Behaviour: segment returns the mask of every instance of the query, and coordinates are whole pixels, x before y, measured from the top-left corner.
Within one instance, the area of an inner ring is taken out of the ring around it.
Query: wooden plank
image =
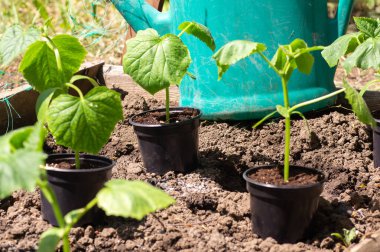
[[[110,88],[119,88],[130,93],[135,93],[142,96],[146,99],[152,98],[153,97],[159,100],[165,100],[165,91],[161,91],[157,93],[153,96],[143,89],[137,84],[136,84],[128,74],[124,74],[122,66],[113,65],[109,65],[105,64],[103,69],[104,77],[106,85]],[[179,100],[179,89],[177,86],[171,85],[169,89],[171,101],[178,102]]]

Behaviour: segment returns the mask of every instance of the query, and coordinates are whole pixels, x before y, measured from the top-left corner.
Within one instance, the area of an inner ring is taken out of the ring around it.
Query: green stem
[[[169,92],[169,87],[168,87],[165,89],[166,97],[165,103],[166,107],[166,123],[170,123],[170,107]]]
[[[64,84],[68,87],[69,87],[75,90],[78,94],[81,100],[85,99],[84,98],[83,94],[80,89],[76,86],[70,83],[68,83]]]
[[[268,114],[263,118],[255,124],[251,127],[255,129],[262,124],[264,122],[273,116],[278,112],[276,111],[271,112],[270,114]]]
[[[278,70],[272,63],[262,52],[258,51],[258,53],[264,60],[265,61],[266,61],[269,66],[277,73],[277,75],[281,76],[281,74]]]
[[[80,158],[79,151],[75,151],[75,159],[76,169],[80,169]]]
[[[302,107],[313,104],[318,102],[332,97],[344,92],[345,91],[345,87],[334,92],[308,101],[300,103],[296,105],[295,105],[289,109],[289,113],[291,113],[296,110]]]
[[[287,114],[289,115],[285,117],[285,137],[284,158],[284,182],[288,182],[289,177],[289,173],[290,147],[291,127],[290,112]],[[284,105],[285,109],[289,111],[289,99],[288,95],[287,82],[283,76],[281,76],[282,88],[283,89]]]
[[[83,209],[82,207],[83,211],[79,214],[77,215],[74,221],[65,227],[65,229],[64,233],[68,235],[69,235],[70,231],[77,222],[91,209],[98,203],[98,198],[96,197],[90,201]]]
[[[52,207],[54,215],[57,221],[60,228],[66,228],[66,224],[65,222],[61,211],[55,194],[51,187],[49,185],[47,181],[44,181],[38,180],[37,183],[46,199]],[[63,246],[63,251],[65,252],[69,252],[70,250],[70,244],[68,234],[64,234],[62,238]]]
[[[55,44],[54,43],[50,38],[51,37],[45,36],[45,38],[50,49],[52,49],[54,52],[56,60],[58,72],[62,75],[63,71],[62,63],[59,51]]]
[[[379,79],[374,79],[374,80],[367,82],[363,88],[361,90],[359,94],[361,95],[359,96],[363,96],[364,94],[368,89],[370,87],[375,84],[379,83],[380,81]]]
[[[178,37],[180,37],[185,33],[187,29],[191,27],[193,24],[194,23],[192,23],[188,24],[185,28],[185,29],[182,30],[178,35]]]

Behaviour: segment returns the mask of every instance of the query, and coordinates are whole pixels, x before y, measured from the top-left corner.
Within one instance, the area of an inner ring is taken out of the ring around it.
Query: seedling
[[[56,218],[60,227],[54,227],[44,232],[41,236],[38,251],[54,251],[60,240],[63,240],[63,251],[70,251],[70,246],[68,237],[71,229],[90,209],[97,205],[100,208],[104,210],[106,214],[115,216],[128,217],[140,220],[146,215],[159,209],[163,209],[174,203],[174,199],[169,196],[164,192],[142,181],[110,180],[86,206],[72,211],[63,216],[54,193],[48,183],[44,166],[44,161],[46,156],[42,151],[42,147],[45,137],[46,131],[40,122],[36,126],[22,128],[0,137],[0,200],[10,195],[13,191],[23,189],[28,191],[32,191],[38,186],[52,207]]]
[[[340,240],[344,245],[344,246],[348,247],[351,245],[352,241],[356,239],[357,235],[356,233],[356,229],[354,228],[353,228],[349,230],[343,228],[343,233],[333,233],[330,235]]]
[[[154,29],[148,29],[138,32],[135,38],[127,40],[127,52],[124,56],[123,61],[124,72],[130,75],[135,82],[152,95],[164,89],[166,94],[165,109],[166,107],[166,123],[170,123],[170,117],[169,106],[170,102],[169,85],[179,85],[186,74],[192,78],[196,78],[188,71],[191,61],[190,53],[187,47],[180,38],[185,33],[186,33],[194,36],[203,42],[213,51],[215,50],[215,43],[211,34],[207,27],[195,22],[184,22],[177,28],[182,31],[177,35],[171,34],[167,34],[161,37]]]
[[[28,48],[20,65],[19,69],[31,86],[35,89],[40,92],[36,108],[39,121],[46,123],[57,144],[62,145],[75,151],[76,167],[78,170],[80,166],[79,152],[86,152],[94,154],[99,152],[102,147],[108,140],[117,122],[122,119],[122,108],[120,94],[105,87],[98,86],[97,82],[90,78],[85,76],[73,76],[74,73],[78,71],[80,66],[84,59],[87,52],[77,39],[68,35],[58,35],[51,39],[45,35],[42,40],[34,43]],[[73,83],[81,79],[87,79],[95,86],[85,96]],[[70,87],[77,92],[78,96],[73,96],[68,93]]]
[[[355,67],[362,69],[366,69],[373,68],[379,75],[380,71],[380,59],[379,55],[380,45],[380,20],[378,19],[361,17],[354,17],[354,19],[358,32],[344,35],[336,40],[322,51],[322,55],[331,68],[337,65],[341,57],[348,56],[342,64],[346,72],[349,73]],[[361,116],[362,112],[361,107],[353,107],[353,110],[361,122],[374,126],[376,125],[372,116],[369,112],[365,117]],[[368,82],[362,89],[359,94],[354,95],[355,100],[361,98],[368,88],[380,82],[379,78]]]
[[[357,98],[358,93],[345,82],[345,88],[336,91],[326,95],[304,102],[291,106],[288,93],[288,83],[294,70],[298,69],[301,73],[308,74],[311,72],[314,61],[314,56],[310,53],[325,48],[321,46],[308,47],[305,41],[301,39],[296,39],[287,45],[280,45],[272,59],[270,61],[264,54],[266,48],[265,44],[242,40],[233,41],[225,45],[212,56],[216,61],[218,68],[218,76],[220,80],[223,75],[229,68],[229,67],[237,62],[254,54],[258,54],[274,71],[281,80],[284,103],[276,106],[276,110],[266,116],[253,126],[255,128],[278,113],[285,118],[285,134],[284,157],[284,170],[283,174],[285,183],[289,178],[290,141],[291,125],[291,116],[295,114],[306,120],[305,116],[298,110],[305,106],[316,103],[335,96],[340,93],[346,92],[346,97],[354,107],[358,108],[361,112],[360,116],[367,120],[369,112],[364,101]]]

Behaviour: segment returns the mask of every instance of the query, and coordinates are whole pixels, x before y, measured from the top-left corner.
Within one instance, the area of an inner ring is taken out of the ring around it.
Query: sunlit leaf
[[[214,51],[216,47],[215,42],[211,34],[211,33],[207,27],[199,23],[186,21],[186,22],[181,23],[178,28],[180,30],[192,35],[196,37],[203,42],[213,51]]]

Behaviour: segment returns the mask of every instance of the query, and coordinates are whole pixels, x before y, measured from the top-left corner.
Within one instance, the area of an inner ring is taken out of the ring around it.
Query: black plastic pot
[[[291,166],[290,169],[311,173],[318,174],[321,182],[309,185],[295,186],[288,185],[278,186],[269,184],[265,184],[253,181],[249,176],[253,173],[260,169],[266,169],[273,168],[273,165],[252,168],[244,172],[243,176],[247,183],[247,189],[250,194],[251,220],[253,232],[263,238],[270,237],[274,238],[278,243],[292,243],[296,242],[302,238],[312,218],[318,207],[319,197],[323,189],[324,175],[320,171],[308,168],[295,166]]]
[[[373,128],[373,153],[374,167],[380,167],[380,110],[379,110],[372,112],[372,114],[376,122],[376,127]]]
[[[90,163],[99,168],[83,169],[64,169],[48,167],[46,168],[48,181],[56,195],[59,205],[63,215],[75,209],[82,208],[94,198],[98,192],[111,177],[112,173],[113,161],[105,157],[92,155],[80,155],[81,163]],[[51,206],[41,192],[41,208],[43,219],[47,221],[54,226],[59,226]],[[53,154],[48,156],[46,163],[56,163],[64,162],[75,163],[75,159],[74,154]],[[83,216],[76,226],[80,226],[91,223],[100,214],[100,210],[96,207],[95,207]]]
[[[162,112],[166,109],[158,109],[144,112],[134,116],[128,121],[132,124],[138,139],[139,147],[144,165],[149,173],[164,174],[169,171],[173,171],[185,173],[192,171],[197,168],[198,164],[199,154],[198,146],[199,138],[198,131],[200,123],[201,112],[197,110],[198,114],[197,116],[185,121],[174,123],[159,125],[149,125],[138,123],[134,121],[135,117],[151,112]],[[170,108],[170,113],[181,112],[186,108],[180,107],[176,108]]]

